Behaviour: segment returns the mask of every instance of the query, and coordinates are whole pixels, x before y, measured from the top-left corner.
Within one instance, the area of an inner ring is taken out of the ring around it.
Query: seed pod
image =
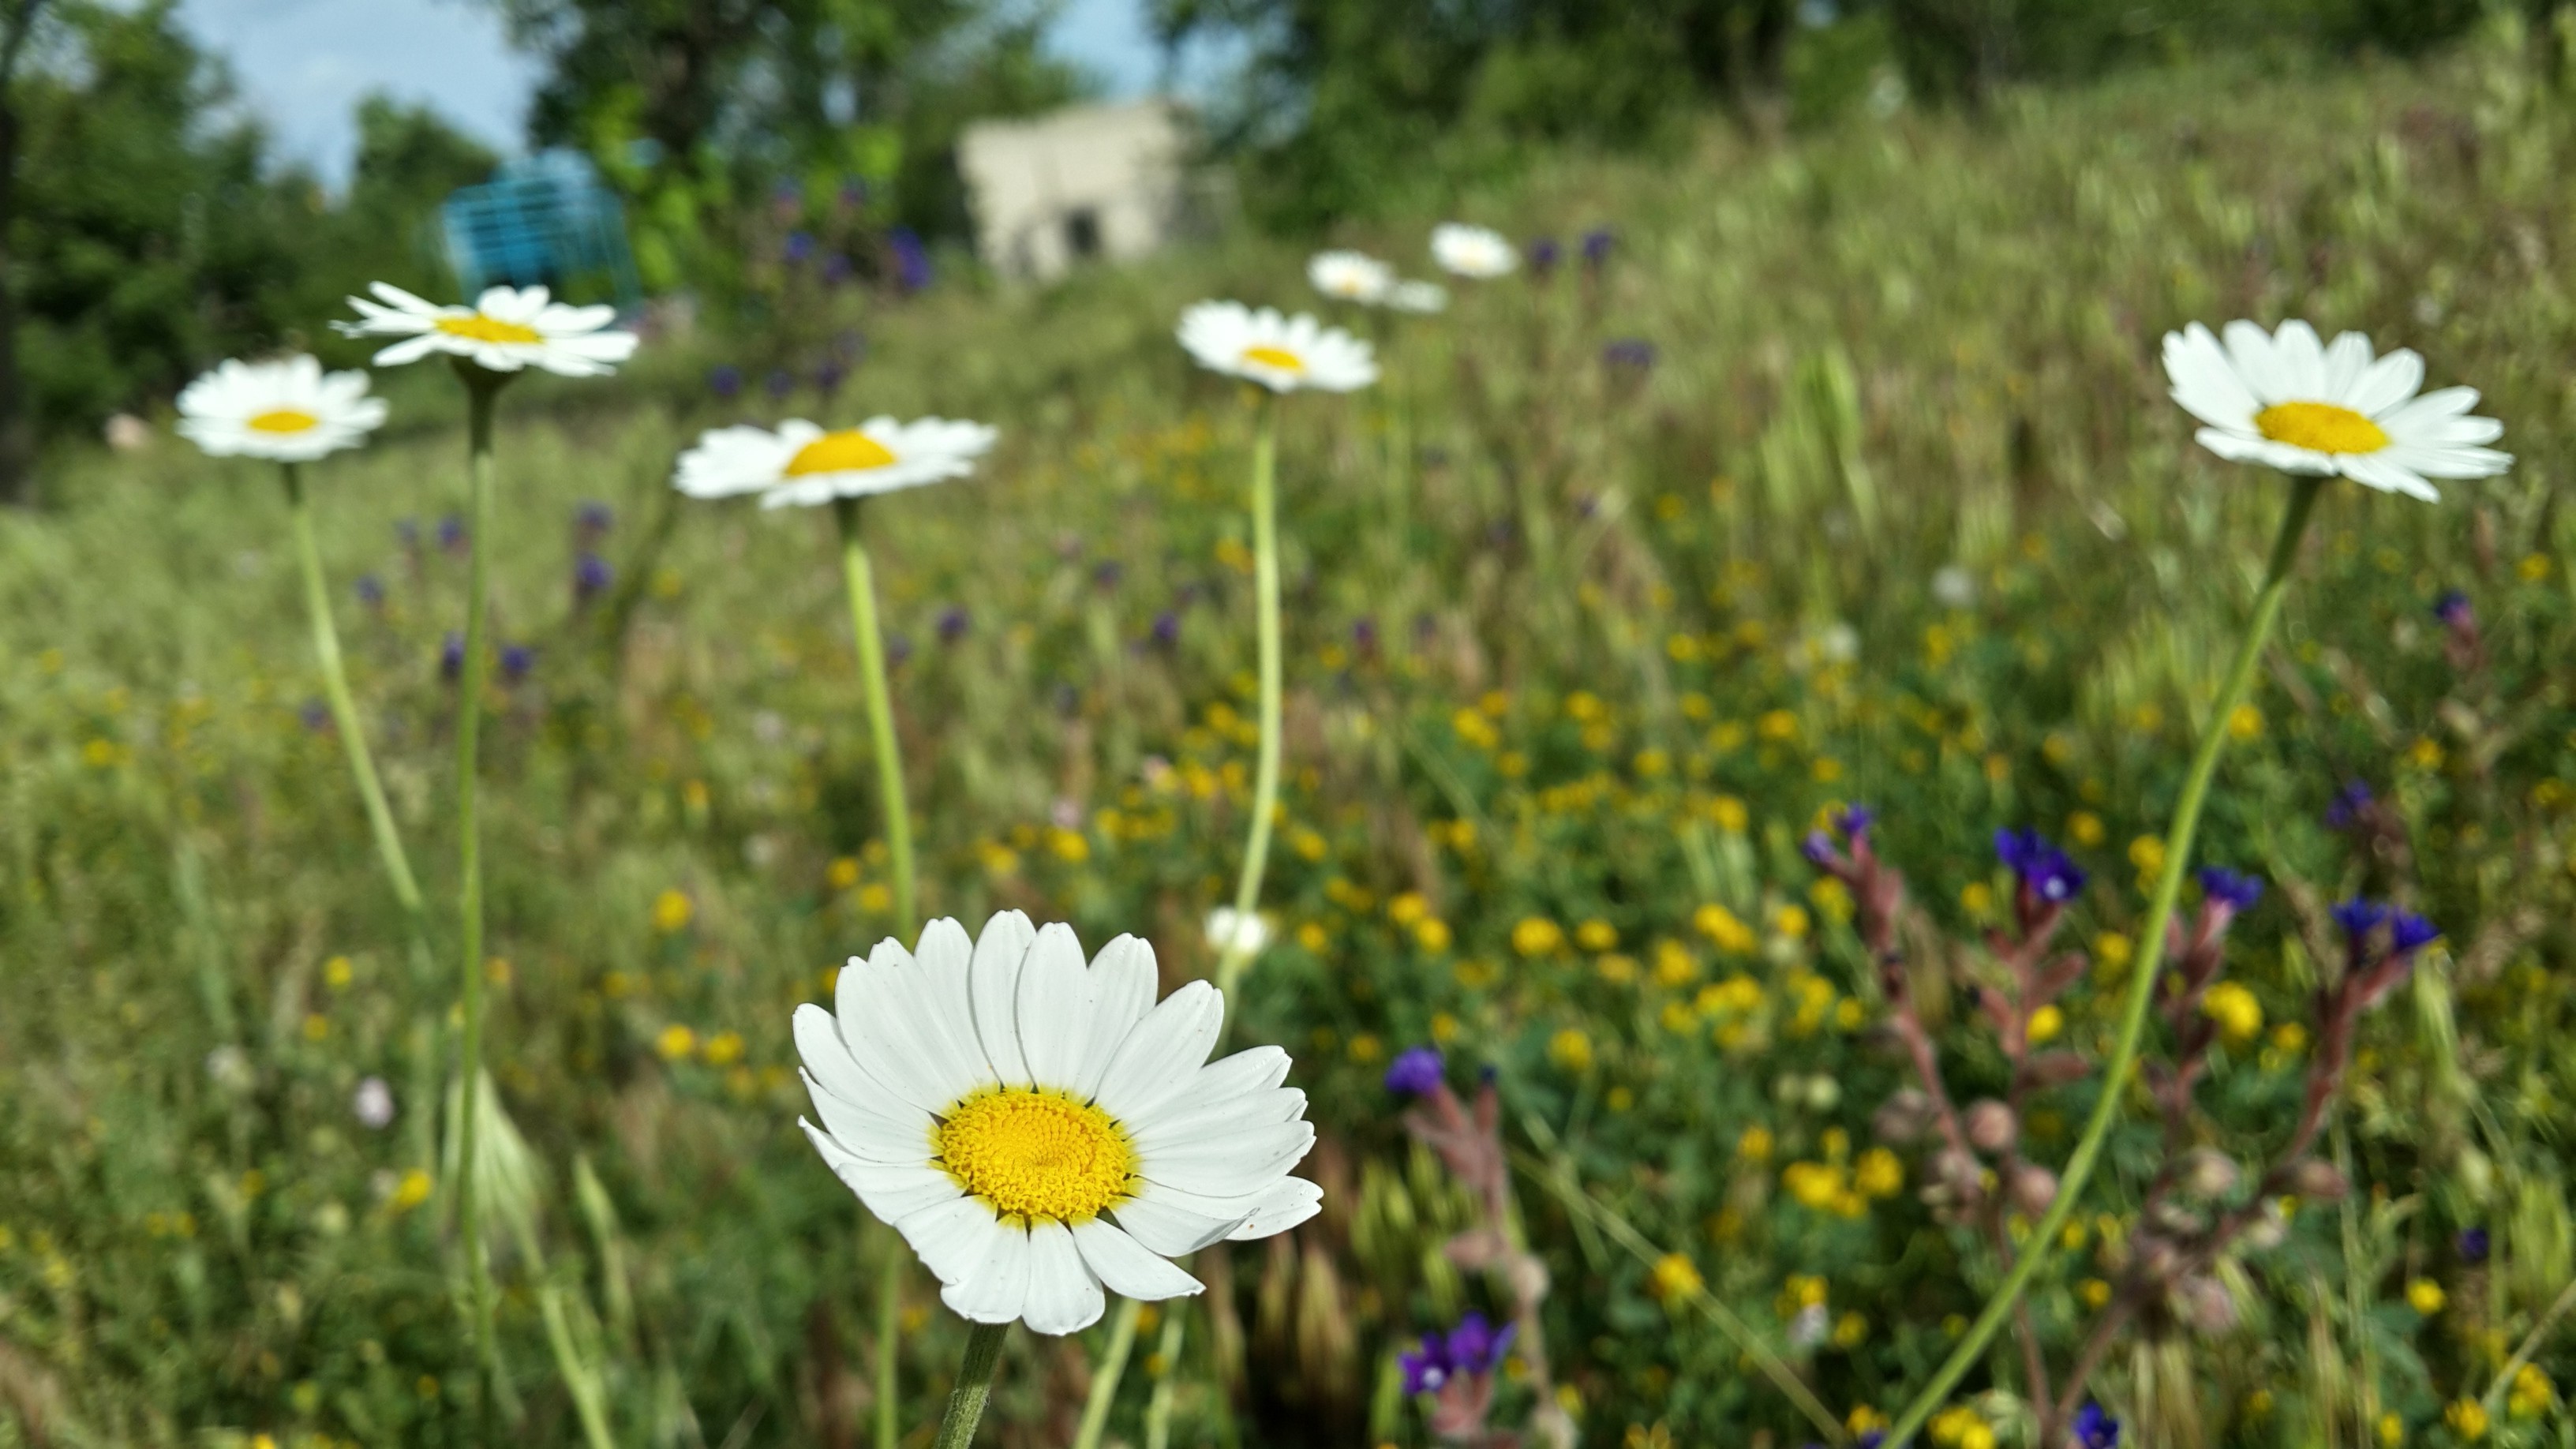
[[[2204,1334],[2217,1335],[2233,1329],[2239,1321],[2239,1311],[2233,1294],[2216,1278],[2195,1274],[2177,1285],[2174,1296],[2177,1315]]]
[[[1896,1092],[1883,1102],[1872,1116],[1873,1131],[1881,1140],[1892,1145],[1909,1145],[1919,1140],[1931,1126],[1935,1110],[1928,1095],[1916,1088],[1904,1088]]]
[[[2022,1212],[2032,1217],[2042,1215],[2053,1201],[2058,1189],[2058,1180],[2053,1172],[2033,1164],[2024,1164],[2013,1170],[2008,1187],[2013,1204]]]
[[[1966,1130],[1970,1141],[1981,1150],[1991,1154],[2008,1151],[2018,1139],[2019,1122],[2011,1109],[2000,1101],[1989,1098],[1979,1100],[1970,1107],[1966,1120]]]
[[[2185,1156],[2176,1179],[2185,1193],[2203,1200],[2217,1199],[2233,1191],[2241,1176],[2236,1163],[2224,1154],[2204,1147]]]
[[[2278,1246],[2287,1239],[2287,1222],[2276,1200],[2265,1200],[2257,1219],[2244,1230],[2241,1240],[2250,1250],[2267,1251]]]
[[[2288,1184],[2292,1191],[2301,1197],[2321,1202],[2339,1201],[2349,1190],[2349,1185],[2343,1173],[2333,1165],[2317,1158],[2306,1158],[2293,1165],[2288,1171]]]

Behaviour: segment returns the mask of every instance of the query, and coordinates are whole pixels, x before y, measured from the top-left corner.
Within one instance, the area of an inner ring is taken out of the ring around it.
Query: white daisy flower
[[[969,474],[997,437],[997,429],[977,423],[929,418],[905,423],[880,415],[851,428],[830,431],[803,419],[786,420],[775,432],[748,424],[711,430],[679,458],[673,485],[690,497],[713,498],[759,492],[764,508],[810,505],[915,487]]]
[[[439,352],[460,357],[492,372],[513,373],[532,366],[564,376],[605,376],[634,353],[638,339],[632,332],[608,329],[616,311],[607,305],[573,306],[552,301],[546,286],[486,288],[474,306],[439,306],[384,282],[369,286],[377,301],[351,296],[348,303],[362,315],[359,321],[333,324],[345,336],[398,336],[405,339],[380,350],[372,360],[378,366],[402,365]]]
[[[1235,951],[1247,957],[1257,957],[1269,942],[1271,935],[1270,925],[1258,912],[1243,913],[1230,906],[1216,908],[1208,916],[1205,927],[1208,940],[1219,951]]]
[[[1237,302],[1205,301],[1188,308],[1177,330],[1178,340],[1204,367],[1282,392],[1310,389],[1342,392],[1374,384],[1379,374],[1370,345],[1338,328],[1328,328],[1306,313],[1288,318],[1275,309],[1252,310]]]
[[[2484,445],[2502,436],[2501,422],[2468,414],[2480,394],[2470,387],[2450,387],[2417,396],[2425,374],[2422,358],[2406,348],[2376,358],[2368,338],[2346,331],[2327,347],[2308,323],[2293,319],[2268,336],[2255,322],[2227,323],[2223,343],[2199,322],[2164,338],[2163,358],[2175,401],[2206,425],[2195,434],[2201,445],[2222,457],[2312,476],[2342,475],[2373,488],[2438,502],[2429,478],[2483,478],[2504,473],[2513,459]]]
[[[1396,281],[1393,269],[1387,264],[1357,251],[1331,250],[1316,254],[1309,261],[1307,272],[1310,283],[1319,293],[1336,300],[1375,305],[1385,302]]]
[[[361,371],[323,372],[317,360],[306,354],[271,362],[226,361],[191,382],[179,395],[177,431],[213,456],[250,456],[284,462],[305,462],[359,444],[387,418],[386,401],[368,396],[369,378]]]
[[[1448,304],[1448,290],[1434,282],[1408,279],[1396,282],[1388,291],[1384,305],[1395,311],[1424,315],[1440,313]]]
[[[1519,264],[1519,252],[1503,235],[1488,228],[1456,223],[1443,223],[1434,228],[1430,242],[1432,257],[1442,269],[1454,275],[1479,280],[1496,278],[1514,271]]]
[[[913,953],[889,939],[839,973],[837,1013],[805,1004],[793,1020],[807,1088],[823,1124],[801,1123],[826,1161],[875,1215],[896,1227],[943,1285],[942,1299],[961,1316],[987,1325],[1021,1320],[1041,1334],[1076,1333],[1102,1316],[1105,1289],[1142,1301],[1196,1294],[1204,1286],[1169,1260],[1221,1241],[1267,1238],[1315,1215],[1322,1195],[1313,1183],[1287,1175],[1314,1143],[1303,1092],[1282,1085],[1291,1061],[1278,1047],[1260,1046],[1208,1064],[1223,1022],[1223,998],[1210,984],[1193,980],[1156,1005],[1152,947],[1128,935],[1110,941],[1088,965],[1070,926],[1035,927],[1016,911],[996,914],[974,942],[954,919],[931,921]]]

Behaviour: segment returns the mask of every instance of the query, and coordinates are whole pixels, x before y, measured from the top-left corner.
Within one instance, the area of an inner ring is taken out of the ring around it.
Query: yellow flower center
[[[897,461],[896,456],[882,444],[857,429],[847,429],[828,433],[804,445],[790,460],[784,470],[787,477],[797,477],[819,473],[862,471],[890,466]]]
[[[2389,445],[2389,437],[2374,421],[2355,411],[2335,404],[2293,401],[2276,404],[2262,410],[2254,419],[2257,429],[2268,439],[2323,453],[2348,455],[2376,453]]]
[[[1243,351],[1242,360],[1246,364],[1262,366],[1294,374],[1304,372],[1305,364],[1299,356],[1284,349],[1268,346],[1252,346]]]
[[[318,426],[319,419],[311,413],[289,408],[282,408],[261,413],[248,419],[244,425],[254,431],[280,435],[302,433]]]
[[[974,1093],[948,1109],[933,1135],[943,1167],[966,1192],[986,1202],[1004,1216],[1075,1223],[1086,1222],[1127,1195],[1136,1157],[1123,1129],[1100,1109],[1042,1089],[1002,1088]]]
[[[495,343],[537,343],[543,340],[542,334],[527,325],[492,318],[479,312],[461,317],[440,317],[433,325],[440,332],[480,342]]]

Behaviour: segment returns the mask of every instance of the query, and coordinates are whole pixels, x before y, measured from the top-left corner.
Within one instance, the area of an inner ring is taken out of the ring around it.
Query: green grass
[[[2149,1443],[2287,1446],[2452,1442],[2443,1406],[2478,1394],[2576,1272],[2565,1194],[2576,794],[2569,260],[2576,125],[2495,40],[2433,68],[2282,77],[2202,69],[2011,101],[1984,122],[1910,115],[1757,150],[1722,132],[1648,161],[1561,156],[1457,210],[1525,235],[1616,229],[1606,269],[1469,290],[1449,316],[1395,327],[1386,387],[1282,408],[1289,658],[1286,817],[1265,897],[1285,936],[1246,981],[1237,1038],[1288,1045],[1319,1124],[1323,1218],[1227,1262],[1216,1342],[1240,1352],[1244,1443],[1428,1443],[1387,1377],[1395,1349],[1497,1296],[1438,1254],[1473,1209],[1403,1134],[1378,1077],[1394,1050],[1441,1036],[1454,1069],[1496,1068],[1514,1144],[1551,1156],[1704,1278],[1840,1412],[1900,1407],[1996,1276],[1988,1250],[1903,1192],[1818,1211],[1783,1185],[1849,1164],[1904,1074],[1851,926],[1796,847],[1822,807],[1865,799],[1932,921],[1972,941],[1997,826],[2040,826],[2095,872],[2066,939],[2094,958],[2065,1007],[2064,1045],[2098,1051],[2145,895],[2135,842],[2160,831],[2286,489],[2198,452],[2154,360],[2168,327],[2295,315],[2425,352],[2433,384],[2476,384],[2521,465],[2429,506],[2330,488],[2198,853],[2274,882],[2233,940],[2266,1031],[2222,1051],[2191,1131],[2253,1166],[2296,1111],[2309,994],[2333,945],[2320,904],[2359,891],[2409,900],[2449,933],[2408,990],[2366,1020],[2334,1145],[2362,1190],[2294,1213],[2284,1245],[2230,1267],[2236,1324],[2118,1351],[2095,1387]],[[476,1443],[477,1408],[434,1137],[453,964],[416,978],[334,740],[298,718],[318,696],[275,476],[162,442],[147,454],[67,460],[52,513],[0,521],[0,1443]],[[617,383],[522,385],[503,399],[495,635],[537,650],[486,732],[493,1075],[538,1173],[522,1197],[546,1262],[500,1253],[500,1336],[530,1444],[578,1434],[540,1311],[571,1302],[625,1445],[855,1444],[866,1431],[876,1238],[801,1137],[788,1012],[889,929],[874,789],[828,516],[685,503],[665,487],[672,457],[702,426],[826,407],[705,398],[711,342],[657,345]],[[976,921],[998,907],[1153,939],[1169,986],[1213,966],[1198,922],[1230,892],[1250,763],[1249,408],[1169,342],[1180,307],[1204,295],[1305,306],[1300,252],[1250,240],[1024,296],[950,292],[860,316],[873,348],[830,415],[942,413],[1004,428],[979,478],[870,504],[929,911]],[[444,631],[461,626],[464,564],[433,536],[464,499],[463,433],[444,377],[391,378],[397,423],[378,447],[309,470],[354,678],[445,953],[455,937]],[[1548,1342],[1589,1444],[1800,1444],[1812,1433],[1739,1352],[1529,1178],[1516,1191],[1552,1277]],[[2165,1150],[2141,1095],[2033,1312],[2060,1365]],[[1103,1328],[1082,1341],[1011,1339],[985,1443],[1063,1444]],[[1920,970],[1954,1092],[1997,1091],[2003,1060],[1963,994],[1982,957],[1964,944]],[[964,1335],[923,1276],[907,1286],[904,1424],[923,1441]],[[620,592],[573,607],[573,507],[608,501]],[[2392,801],[2399,833],[2366,852],[2320,819],[2346,778]],[[1179,1444],[1219,1434],[1204,1314],[1180,1363]],[[2036,1157],[2062,1158],[2095,1087],[2043,1093],[2024,1118]],[[2455,670],[2428,608],[2449,587],[2473,598],[2487,661]],[[2561,1405],[2497,1420],[2488,1442],[2565,1445],[2576,1424]],[[1429,216],[1347,238],[1419,271]],[[1852,1337],[1793,1347],[1806,1274]],[[349,1110],[363,1076],[391,1082],[401,1115],[372,1133]],[[1110,1434],[1137,1443],[1148,1381],[1126,1383]],[[1604,366],[1614,338],[1653,342],[1651,373]],[[2018,1383],[2009,1340],[1970,1387]],[[2563,1382],[2576,1364],[2563,1332],[2536,1359]],[[2472,1225],[2494,1237],[2484,1266],[2451,1246]],[[1969,1401],[2014,1442],[2010,1401]]]

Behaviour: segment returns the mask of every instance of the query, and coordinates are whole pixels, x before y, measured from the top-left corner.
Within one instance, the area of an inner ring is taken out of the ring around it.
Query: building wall
[[[999,274],[1025,280],[1057,277],[1088,254],[1117,261],[1150,254],[1171,238],[1178,220],[1185,135],[1180,115],[1165,101],[1072,108],[1028,121],[978,123],[960,138],[959,163],[971,193],[980,254]]]

